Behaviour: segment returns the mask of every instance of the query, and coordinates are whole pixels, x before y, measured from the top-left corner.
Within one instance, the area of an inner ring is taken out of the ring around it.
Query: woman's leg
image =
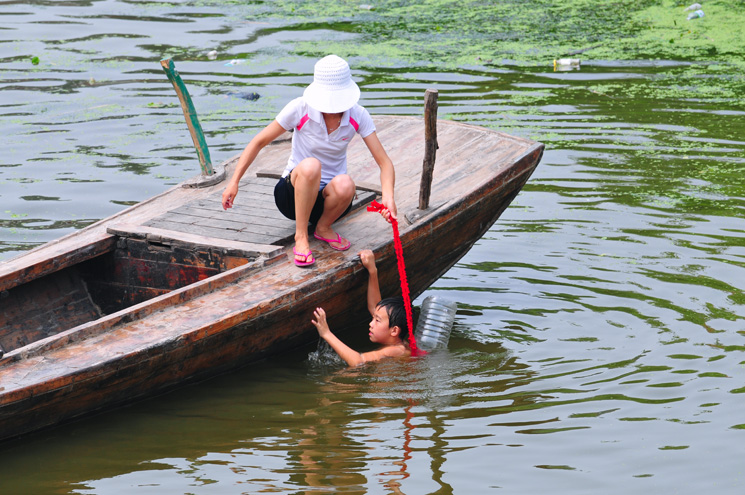
[[[298,253],[306,253],[310,252],[308,236],[308,224],[311,212],[319,191],[321,176],[321,165],[320,161],[314,158],[308,158],[301,161],[292,171],[291,180],[295,193],[295,209],[296,219],[295,248]],[[302,261],[302,257],[295,257]]]
[[[326,239],[337,239],[337,233],[335,233],[331,226],[346,210],[349,206],[354,197],[356,189],[354,182],[349,175],[343,174],[333,178],[323,190],[324,198],[324,208],[323,213],[316,225],[315,233],[320,236]],[[335,242],[329,243],[334,247],[338,249],[345,249],[349,242],[345,239],[341,237],[341,242]]]

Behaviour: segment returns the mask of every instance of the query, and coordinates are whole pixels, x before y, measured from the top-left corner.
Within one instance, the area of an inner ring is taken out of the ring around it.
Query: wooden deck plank
[[[240,195],[232,208],[224,211],[221,202],[221,192],[217,192],[205,197],[198,198],[190,202],[172,209],[144,223],[145,226],[181,232],[199,232],[212,237],[249,242],[279,245],[292,240],[295,232],[295,223],[281,214],[274,205],[273,192],[276,178],[251,176],[247,174],[247,178],[241,182]],[[375,191],[358,190],[352,206],[352,212],[367,204],[376,197]]]
[[[270,210],[262,209],[253,211],[250,216],[243,212],[229,210],[216,215],[215,212],[201,208],[189,207],[182,207],[169,212],[173,214],[189,216],[212,220],[219,223],[228,222],[224,227],[234,230],[242,230],[239,225],[245,225],[252,224],[276,228],[281,228],[294,227],[294,222],[286,218],[279,213],[275,214]]]
[[[217,226],[230,230],[239,231],[244,230],[247,226],[256,225],[264,228],[267,234],[274,232],[281,234],[288,228],[294,228],[294,223],[286,219],[282,221],[272,216],[267,217],[264,211],[260,210],[255,213],[250,215],[242,214],[238,212],[221,212],[217,216],[212,211],[195,208],[180,208],[163,215],[151,223],[156,226],[159,221],[170,221],[194,225]]]
[[[273,198],[246,195],[238,197],[237,202],[233,204],[232,208],[224,210],[218,198],[206,198],[201,200],[197,200],[179,208],[190,208],[204,210],[205,214],[209,214],[217,217],[229,214],[238,214],[249,217],[256,214],[266,217],[276,218],[282,220],[291,221],[282,215],[275,206]],[[173,212],[179,209],[174,209]]]
[[[145,239],[161,242],[169,242],[186,245],[191,245],[201,248],[219,248],[231,255],[244,255],[248,257],[263,255],[270,257],[277,255],[282,249],[274,245],[266,244],[245,242],[215,237],[209,237],[187,233],[139,225],[123,224],[111,225],[107,230],[115,235]]]
[[[276,208],[274,204],[274,198],[262,195],[245,195],[239,196],[236,201],[230,209],[226,210],[222,207],[220,196],[215,196],[199,199],[182,206],[182,207],[196,208],[212,212],[216,215],[227,213],[231,213],[252,214],[256,212],[265,212],[265,214],[276,214],[277,218],[282,218],[286,219]]]
[[[272,245],[272,244],[281,242],[285,239],[280,239],[275,236],[270,236],[254,233],[235,231],[229,231],[224,229],[199,226],[188,227],[186,224],[168,221],[161,221],[157,223],[157,228],[179,233],[189,232],[196,235],[212,238],[256,244],[263,244]],[[294,228],[292,233],[294,236]]]

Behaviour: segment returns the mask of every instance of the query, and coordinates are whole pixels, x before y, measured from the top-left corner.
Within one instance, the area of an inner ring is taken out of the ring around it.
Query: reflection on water
[[[424,89],[440,89],[439,115],[541,140],[548,145],[543,161],[521,195],[470,253],[428,291],[458,302],[460,307],[448,350],[410,361],[385,361],[350,370],[326,354],[309,360],[307,349],[137,405],[0,446],[2,493],[252,493],[261,492],[477,493],[502,488],[509,492],[610,493],[691,492],[740,493],[743,485],[738,450],[745,425],[739,401],[745,391],[745,296],[742,283],[745,264],[745,108],[737,95],[743,79],[728,66],[664,61],[595,61],[585,58],[579,71],[553,72],[549,66],[512,64],[443,68],[434,60],[377,67],[362,58],[352,60],[353,74],[363,88],[363,104],[374,114],[420,115]],[[0,256],[3,260],[141,201],[198,172],[198,162],[173,91],[157,61],[170,55],[190,89],[215,162],[237,154],[250,137],[309,82],[315,55],[300,55],[295,47],[322,39],[353,43],[361,36],[338,25],[296,25],[254,13],[271,11],[271,4],[236,2],[129,2],[112,1],[7,3],[2,12],[4,38],[0,42],[0,121],[4,142],[0,171]],[[349,329],[344,336],[361,349],[367,337]],[[261,96],[253,101],[239,97],[252,91]]]

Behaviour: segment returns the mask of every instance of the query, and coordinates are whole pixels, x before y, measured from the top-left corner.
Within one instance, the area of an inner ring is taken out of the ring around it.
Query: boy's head
[[[402,297],[393,297],[383,299],[376,305],[376,310],[383,309],[388,318],[388,327],[391,331],[392,335],[400,339],[404,342],[408,342],[409,331],[406,318],[406,313]]]

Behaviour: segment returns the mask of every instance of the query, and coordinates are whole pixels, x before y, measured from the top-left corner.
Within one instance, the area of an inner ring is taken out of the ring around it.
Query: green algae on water
[[[617,60],[662,59],[697,61],[713,60],[739,62],[745,53],[745,10],[737,0],[723,0],[706,2],[706,17],[688,21],[683,2],[671,0],[660,1],[648,0],[598,2],[594,0],[504,0],[497,2],[478,0],[424,0],[416,3],[387,0],[376,1],[374,10],[361,9],[357,1],[321,0],[310,2],[295,0],[280,0],[270,4],[253,4],[247,7],[252,15],[262,18],[294,22],[294,30],[326,29],[349,35],[299,43],[296,49],[306,55],[319,55],[332,52],[348,57],[358,57],[379,63],[397,63],[416,64],[422,60],[435,61],[452,66],[492,63],[544,64],[556,57],[578,55],[587,60]]]

